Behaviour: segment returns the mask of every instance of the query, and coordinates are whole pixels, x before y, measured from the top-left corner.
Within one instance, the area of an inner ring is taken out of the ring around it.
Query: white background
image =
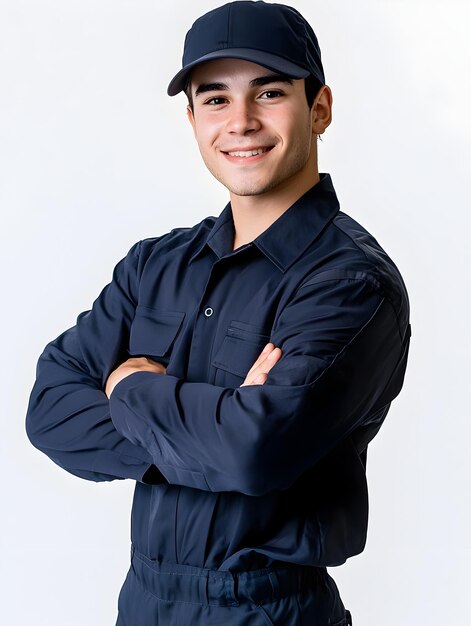
[[[23,425],[37,359],[45,344],[74,323],[78,313],[88,308],[110,278],[113,267],[139,239],[162,234],[177,226],[192,226],[208,215],[219,215],[227,201],[227,192],[206,172],[185,115],[186,97],[168,98],[165,87],[179,68],[184,35],[195,18],[222,3],[209,1],[79,0],[5,0],[0,3],[0,82],[1,324],[3,351],[1,381],[1,620],[4,625],[71,626],[111,626],[115,624],[117,596],[129,565],[129,518],[134,482],[92,483],[66,473],[28,443]],[[471,56],[468,44],[471,13],[469,2],[296,0],[295,5],[312,24],[320,40],[326,77],[334,96],[334,118],[320,145],[319,170],[331,174],[343,209],[372,232],[401,269],[411,300],[412,340],[405,385],[369,451],[368,468],[371,505],[368,543],[363,553],[331,571],[357,626],[448,626],[467,623],[470,612],[469,417],[470,203],[469,199],[471,123]]]

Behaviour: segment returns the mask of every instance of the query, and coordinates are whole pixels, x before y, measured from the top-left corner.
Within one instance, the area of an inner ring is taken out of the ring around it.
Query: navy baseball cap
[[[228,3],[205,14],[196,20],[186,35],[181,69],[170,82],[167,91],[168,95],[174,96],[184,89],[194,67],[207,61],[224,58],[234,58],[250,61],[298,80],[313,75],[321,85],[326,84],[321,59],[321,53],[315,33],[309,24],[297,10],[289,6],[259,1],[242,0]]]

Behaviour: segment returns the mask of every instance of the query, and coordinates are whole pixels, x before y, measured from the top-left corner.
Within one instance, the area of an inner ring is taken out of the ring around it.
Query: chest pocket
[[[177,336],[182,326],[183,320],[186,312],[157,310],[138,304],[135,316],[131,326],[129,348],[130,355],[135,356],[147,356],[153,358],[157,356],[159,361],[167,365],[169,360],[169,356]]]
[[[217,369],[214,384],[219,386],[236,387],[240,386],[265,345],[270,341],[270,331],[248,323],[235,320],[231,320],[225,336],[212,361],[212,366]]]

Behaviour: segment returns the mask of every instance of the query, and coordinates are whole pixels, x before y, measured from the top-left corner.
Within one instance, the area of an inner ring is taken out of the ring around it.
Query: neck
[[[269,227],[291,206],[312,187],[319,182],[320,178],[316,167],[315,171],[305,176],[295,184],[291,182],[262,194],[251,196],[241,196],[231,193],[230,198],[235,231],[233,250],[252,241]]]

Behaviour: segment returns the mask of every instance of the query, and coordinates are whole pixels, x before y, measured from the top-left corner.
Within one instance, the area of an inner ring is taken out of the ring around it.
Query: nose
[[[234,101],[234,100],[228,108],[228,117],[226,126],[226,130],[230,133],[244,135],[248,133],[257,131],[262,126],[256,112],[256,105],[252,102],[245,100]]]

